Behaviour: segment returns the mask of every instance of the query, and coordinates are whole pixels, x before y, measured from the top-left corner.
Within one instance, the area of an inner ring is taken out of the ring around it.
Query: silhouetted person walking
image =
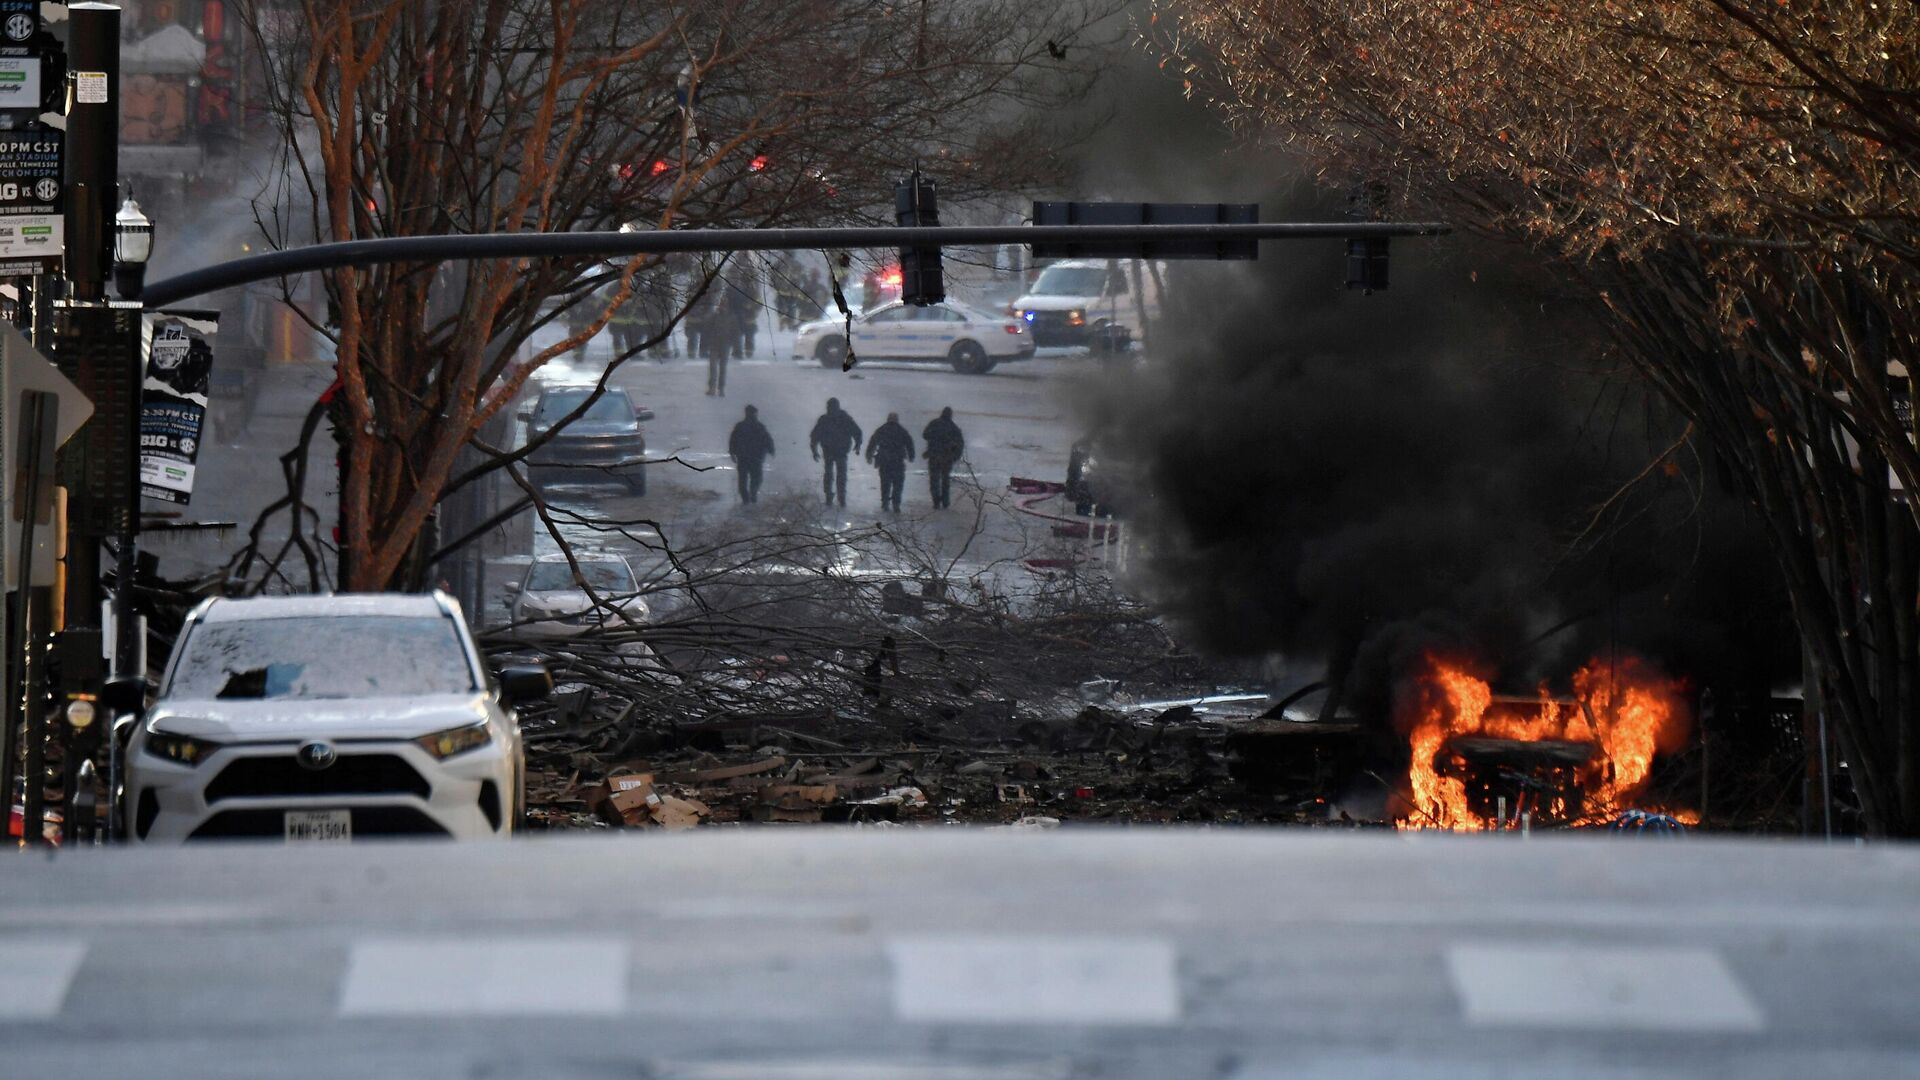
[[[953,408],[945,407],[938,418],[928,423],[923,434],[931,497],[935,508],[946,508],[950,506],[951,471],[955,463],[962,457],[965,447],[964,435],[953,419]]]
[[[914,441],[909,432],[900,424],[898,413],[889,413],[886,422],[876,429],[868,441],[865,457],[869,463],[877,466],[880,480],[883,510],[900,511],[906,464],[915,459]]]
[[[814,460],[821,461],[824,453],[823,486],[826,502],[831,506],[836,500],[836,481],[838,506],[845,507],[848,453],[859,451],[863,440],[862,431],[850,415],[841,410],[837,398],[829,398],[826,404],[826,411],[816,422],[811,432],[809,444]]]
[[[755,504],[762,484],[764,459],[774,454],[774,444],[767,430],[757,417],[757,409],[749,404],[744,410],[744,418],[735,425],[729,438],[729,454],[737,466],[739,495],[743,504]]]

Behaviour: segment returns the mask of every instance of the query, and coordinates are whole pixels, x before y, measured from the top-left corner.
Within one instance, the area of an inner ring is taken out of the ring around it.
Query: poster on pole
[[[0,275],[58,273],[64,250],[63,183],[64,133],[54,128],[36,126],[0,133]]]
[[[190,499],[204,425],[213,357],[212,340],[218,328],[218,313],[209,311],[160,311],[143,314],[142,336],[144,367],[140,432],[140,480],[143,497],[185,505]]]

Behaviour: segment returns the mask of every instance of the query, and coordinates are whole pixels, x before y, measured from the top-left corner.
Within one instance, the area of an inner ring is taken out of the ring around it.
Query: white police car
[[[1005,315],[993,315],[950,301],[922,308],[897,302],[851,318],[851,345],[859,360],[922,361],[946,362],[963,374],[986,374],[1000,363],[1030,359],[1036,348],[1024,322]],[[849,344],[847,319],[837,315],[801,325],[794,340],[793,359],[804,361],[811,360],[836,371],[842,366]]]

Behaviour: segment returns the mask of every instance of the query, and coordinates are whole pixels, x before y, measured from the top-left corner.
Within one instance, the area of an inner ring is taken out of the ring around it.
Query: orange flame
[[[1646,784],[1656,752],[1677,750],[1686,738],[1689,718],[1684,706],[1684,683],[1664,676],[1645,660],[1634,656],[1594,659],[1572,676],[1573,700],[1556,699],[1543,683],[1537,704],[1529,708],[1495,703],[1488,683],[1461,667],[1428,655],[1425,669],[1401,703],[1403,714],[1411,719],[1409,785],[1418,815],[1404,822],[1404,827],[1470,831],[1511,827],[1472,810],[1466,782],[1443,771],[1442,759],[1452,738],[1478,736],[1521,741],[1559,740],[1594,744],[1596,752],[1576,776],[1586,796],[1579,818],[1592,821],[1627,807]]]

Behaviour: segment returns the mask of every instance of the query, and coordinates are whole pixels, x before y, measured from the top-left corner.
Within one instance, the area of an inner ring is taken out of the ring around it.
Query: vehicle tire
[[[646,495],[647,486],[645,465],[636,467],[623,475],[622,479],[631,495],[638,497]]]
[[[842,367],[848,350],[846,338],[836,335],[830,335],[822,340],[815,348],[815,357],[822,367],[837,370]]]
[[[967,375],[983,375],[992,370],[996,365],[994,360],[988,356],[983,347],[976,342],[963,340],[952,347],[949,354],[950,363],[955,371]]]

